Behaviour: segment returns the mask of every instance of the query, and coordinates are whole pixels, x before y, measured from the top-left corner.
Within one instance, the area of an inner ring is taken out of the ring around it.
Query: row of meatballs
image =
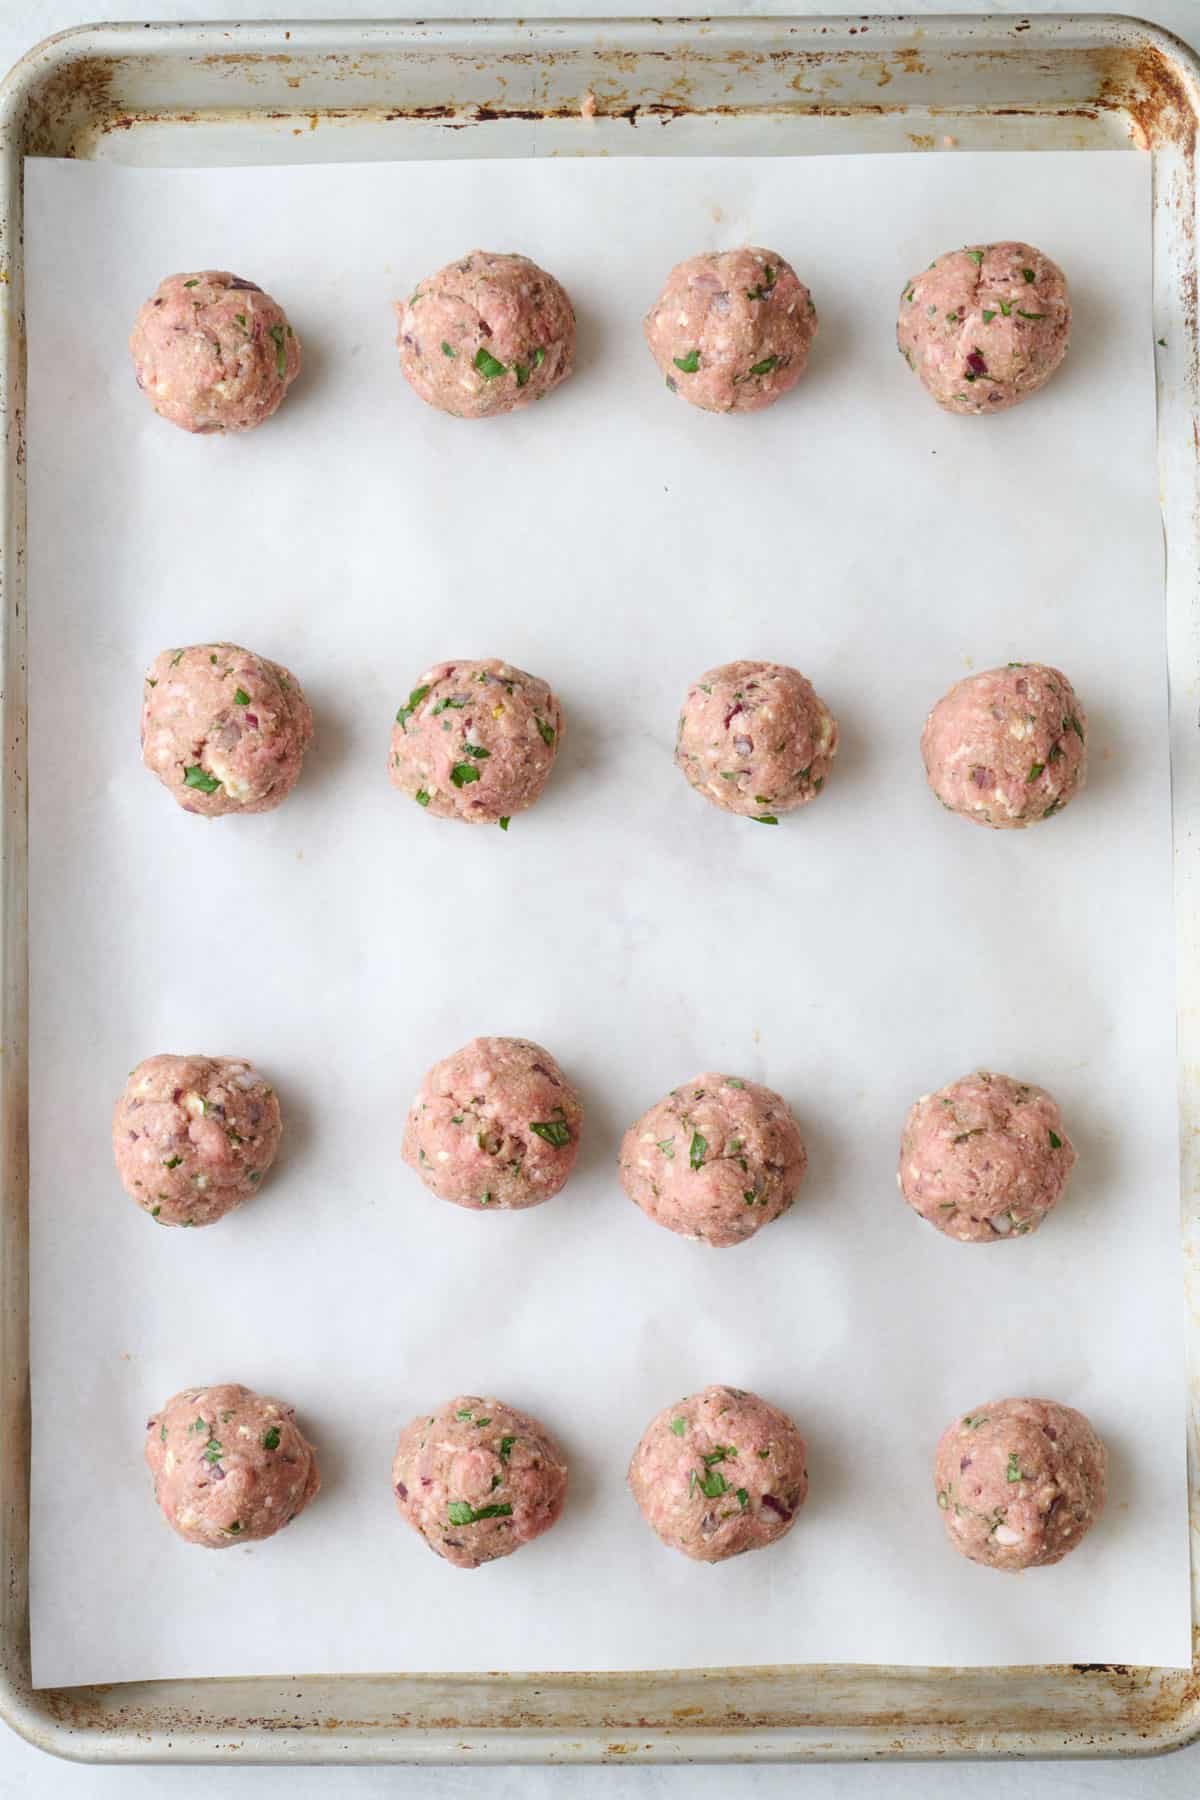
[[[577,1161],[583,1116],[580,1098],[549,1051],[524,1038],[478,1037],[429,1069],[407,1113],[402,1158],[439,1199],[476,1211],[520,1210],[546,1202],[563,1189]],[[807,1169],[808,1156],[798,1123],[784,1098],[764,1085],[729,1074],[705,1073],[670,1091],[625,1132],[618,1159],[624,1191],[654,1222],[684,1237],[722,1248],[744,1242],[792,1208]],[[928,1223],[960,1242],[989,1243],[1029,1235],[1062,1198],[1077,1157],[1058,1106],[1044,1089],[981,1070],[919,1099],[908,1112],[902,1135],[898,1179],[903,1198]],[[283,1125],[276,1091],[244,1060],[158,1054],[135,1068],[114,1110],[112,1137],[116,1166],[125,1191],[161,1225],[192,1227],[212,1224],[256,1193],[278,1150]]]
[[[142,759],[184,810],[207,817],[274,810],[294,787],[313,733],[312,711],[295,676],[281,665],[231,644],[214,643],[163,651],[145,675],[141,728]],[[512,817],[534,805],[546,786],[564,735],[563,705],[545,681],[501,660],[441,662],[425,672],[396,712],[388,758],[391,783],[433,816],[508,827]],[[936,703],[925,723],[920,745],[929,784],[946,809],[992,828],[1019,828],[1051,817],[1066,805],[1086,780],[1087,717],[1066,675],[1044,664],[1015,662],[961,679]],[[741,659],[709,670],[688,688],[676,729],[675,762],[695,790],[720,809],[769,825],[817,798],[826,784],[838,747],[838,722],[803,673],[778,663]]]
[[[808,1494],[807,1444],[791,1417],[744,1389],[715,1384],[664,1409],[647,1426],[629,1464],[628,1485],[644,1518],[666,1545],[699,1562],[714,1563],[775,1543],[792,1529]],[[1007,1572],[1057,1563],[1076,1546],[1104,1509],[1107,1481],[1106,1449],[1086,1417],[1071,1407],[1038,1398],[1009,1398],[983,1406],[953,1422],[940,1439],[934,1465],[935,1492],[951,1545],[970,1560]],[[435,1553],[457,1567],[472,1569],[505,1557],[551,1528],[562,1514],[568,1485],[568,1465],[551,1435],[538,1421],[495,1398],[460,1396],[410,1422],[400,1434],[392,1466],[393,1490],[401,1515]],[[147,1421],[146,1455],[159,1507],[168,1523],[188,1542],[213,1549],[268,1538],[299,1515],[320,1489],[315,1453],[295,1422],[294,1408],[238,1385],[184,1389]]]
[[[513,412],[547,396],[573,372],[576,335],[575,309],[559,281],[523,255],[474,251],[419,283],[407,301],[396,303],[400,368],[419,398],[449,416],[477,419]],[[1024,242],[967,246],[942,255],[902,289],[897,335],[898,349],[940,407],[959,414],[996,413],[1024,400],[1048,382],[1067,350],[1072,312],[1064,273],[1048,256]],[[790,264],[774,250],[747,247],[692,256],[676,265],[643,322],[647,344],[669,390],[706,412],[760,412],[793,388],[804,373],[819,323],[813,297]],[[167,276],[138,312],[129,343],[137,381],[158,414],[189,432],[205,434],[251,430],[274,414],[300,370],[300,343],[282,307],[257,285],[223,270]]]

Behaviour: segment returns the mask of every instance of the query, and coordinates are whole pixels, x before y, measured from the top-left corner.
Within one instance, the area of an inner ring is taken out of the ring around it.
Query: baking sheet
[[[296,1671],[603,1668],[816,1661],[977,1664],[1080,1660],[1181,1665],[1190,1660],[1161,543],[1155,502],[1148,161],[1142,157],[1024,156],[619,161],[160,171],[29,163],[32,938],[33,1654],[36,1683]],[[586,1145],[568,1190],[527,1215],[474,1216],[437,1202],[398,1161],[403,1112],[426,1064],[478,1031],[534,1035],[558,1055],[586,1098]],[[986,1399],[1029,1391],[1084,1407],[1111,1445],[1113,1492],[1106,1521],[1064,1566],[1012,1579],[969,1566],[947,1550],[929,1482],[933,1443],[949,1418]],[[1068,365],[1037,404],[980,424],[941,417],[895,356],[891,326],[902,280],[945,246],[1010,233],[1044,245],[1070,271],[1078,321]],[[306,683],[319,731],[300,787],[276,815],[207,824],[178,812],[136,760],[141,670],[161,646],[226,636],[288,662]],[[580,312],[579,374],[545,408],[476,428],[432,414],[405,389],[394,360],[390,300],[470,244],[522,247],[562,277]],[[656,1230],[622,1196],[614,1169],[620,1130],[667,1087],[709,1066],[769,1081],[794,1103],[811,1149],[811,1175],[789,1218],[722,1254]],[[794,1533],[773,1552],[706,1570],[660,1548],[623,1490],[629,1452],[657,1408],[714,1379],[750,1386],[791,1411],[810,1437],[811,1499]],[[1049,1085],[1081,1151],[1068,1200],[1038,1236],[988,1254],[942,1240],[902,1207],[893,1185],[898,1131],[912,1097],[981,1063]],[[260,1198],[209,1232],[158,1231],[124,1199],[109,1163],[108,1111],[130,1065],[164,1048],[249,1055],[278,1084],[286,1147]],[[504,834],[438,824],[389,789],[384,758],[395,705],[436,657],[498,653],[553,679],[567,710],[566,744],[545,800]],[[433,1558],[395,1516],[388,1477],[395,1433],[411,1414],[458,1391],[494,1392],[540,1415],[567,1448],[574,1487],[563,1523],[521,1554],[470,1577]],[[916,739],[931,700],[968,669],[1030,656],[1065,666],[1092,716],[1092,782],[1085,796],[1046,831],[989,835],[947,817],[925,792]],[[761,418],[706,418],[667,396],[640,342],[639,317],[679,255],[748,239],[786,253],[813,287],[823,324],[804,386]],[[231,1379],[292,1399],[321,1456],[323,1495],[281,1539],[210,1556],[182,1544],[156,1518],[140,1457],[145,1417],[184,1384]],[[122,345],[134,310],[164,271],[230,265],[282,299],[304,344],[305,372],[277,420],[243,440],[190,439],[154,418],[134,386]],[[840,716],[844,746],[824,797],[773,831],[704,807],[670,765],[675,713],[693,674],[741,654],[800,665]]]

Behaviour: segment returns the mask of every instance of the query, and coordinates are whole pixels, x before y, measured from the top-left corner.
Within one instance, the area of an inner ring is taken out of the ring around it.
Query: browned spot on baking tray
[[[254,64],[287,65],[295,60],[291,55],[284,53],[236,52],[210,53],[201,60],[208,65],[233,65]]]
[[[1191,108],[1187,91],[1172,65],[1157,47],[1149,46],[1136,56],[1127,54],[1114,57],[1109,71],[1101,81],[1097,97],[1100,108],[1122,110],[1129,114],[1148,145],[1171,142],[1190,155],[1195,152],[1196,118]]]
[[[112,107],[112,82],[119,63],[103,57],[81,57],[63,63],[39,83],[31,87],[27,104],[25,152],[32,155],[74,156],[74,149],[61,147],[64,129],[94,120]]]
[[[904,73],[911,75],[920,75],[928,73],[927,65],[922,61],[920,50],[913,46],[899,49],[895,54],[895,58]]]
[[[472,110],[472,116],[475,122],[483,123],[504,120],[527,121],[539,121],[550,118],[572,116],[577,110],[564,107],[535,109],[519,108],[494,108],[489,106],[477,105]]]
[[[1058,118],[1077,117],[1095,121],[1099,116],[1098,108],[1087,106],[1057,107],[1031,106],[1008,106],[988,109],[988,116],[1001,117],[1033,117],[1052,116]]]
[[[389,122],[405,118],[415,120],[435,120],[454,117],[454,106],[442,103],[410,108],[395,108],[387,111],[383,116]]]

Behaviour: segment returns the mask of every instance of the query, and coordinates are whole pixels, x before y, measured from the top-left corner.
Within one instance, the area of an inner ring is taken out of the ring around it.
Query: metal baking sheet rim
[[[1194,1546],[1200,1545],[1200,1446],[1196,1430],[1200,1345],[1200,955],[1200,795],[1200,431],[1195,154],[1200,114],[1200,59],[1162,29],[1127,17],[995,17],[499,21],[91,26],[61,34],[28,52],[0,89],[0,403],[5,437],[0,479],[0,1099],[0,1716],[33,1745],[75,1760],[281,1762],[687,1762],[1145,1755],[1168,1751],[1200,1736],[1200,1634],[1189,1671],[1089,1665],[971,1670],[814,1666],[601,1675],[321,1676],[157,1682],[36,1691],[30,1683],[28,1593],[30,1403],[28,1377],[26,748],[23,223],[24,155],[97,155],[119,133],[122,160],[162,161],[159,133],[186,127],[193,162],[221,129],[253,159],[266,138],[271,161],[309,155],[318,124],[377,133],[368,153],[431,153],[430,132],[468,133],[484,155],[515,127],[526,134],[515,154],[534,154],[531,126],[555,130],[554,153],[633,149],[604,132],[658,129],[711,120],[806,136],[785,153],[977,144],[1032,147],[1131,142],[1154,157],[1154,286],[1161,498],[1166,549],[1177,949],[1183,1255],[1188,1327],[1188,1446]],[[578,140],[580,101],[590,88],[601,102],[600,135]],[[1193,1621],[1200,1621],[1200,1559],[1193,1548]]]

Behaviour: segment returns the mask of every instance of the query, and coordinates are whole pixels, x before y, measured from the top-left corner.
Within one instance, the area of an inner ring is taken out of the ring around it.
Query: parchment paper
[[[1149,163],[1131,154],[790,160],[616,160],[151,172],[68,164],[30,165],[34,1381],[33,1646],[37,1682],[298,1671],[566,1669],[853,1660],[943,1664],[1099,1660],[1185,1664],[1189,1642],[1166,706],[1149,296]],[[398,1161],[403,1112],[426,1065],[475,1033],[529,1033],[560,1056],[588,1107],[580,1170],[560,1199],[524,1215],[475,1216],[436,1201]],[[275,815],[207,824],[178,811],[137,760],[141,671],[159,648],[225,636],[288,662],[311,694],[319,734],[299,789]],[[946,1547],[929,1474],[935,1439],[954,1415],[1007,1393],[1051,1395],[1088,1411],[1113,1451],[1109,1515],[1067,1564],[1014,1579],[968,1565]],[[895,355],[892,326],[902,281],[946,246],[1008,234],[1044,245],[1069,271],[1078,313],[1069,364],[1037,403],[985,422],[941,417]],[[434,415],[405,388],[395,361],[390,300],[471,245],[520,246],[562,277],[580,311],[579,374],[541,409],[476,427]],[[812,1168],[794,1212],[744,1247],[720,1253],[653,1228],[617,1186],[618,1133],[666,1088],[710,1066],[768,1081],[795,1105]],[[784,1545],[711,1570],[662,1549],[624,1491],[627,1458],[658,1408],[717,1379],[752,1387],[792,1412],[810,1438],[811,1502]],[[981,1064],[1049,1085],[1081,1151],[1068,1199],[1037,1237],[988,1252],[943,1240],[902,1206],[893,1180],[900,1124],[913,1097]],[[160,1231],[122,1195],[109,1160],[109,1108],[136,1060],[163,1049],[248,1055],[278,1083],[286,1148],[261,1197],[210,1231]],[[566,744],[544,802],[504,833],[437,823],[388,787],[384,758],[394,709],[433,659],[498,653],[553,679],[567,708]],[[562,1524],[530,1549],[471,1576],[436,1561],[395,1515],[388,1474],[399,1425],[455,1391],[493,1392],[540,1415],[569,1451],[573,1492]],[[823,324],[804,386],[764,417],[709,418],[668,396],[641,343],[639,318],[678,256],[749,240],[787,253],[813,287]],[[917,740],[928,705],[966,670],[1028,657],[1063,665],[1092,715],[1092,780],[1086,795],[1044,831],[993,835],[946,816],[925,790]],[[179,1542],[156,1514],[141,1457],[145,1417],[184,1384],[234,1379],[292,1400],[321,1455],[322,1496],[280,1539],[214,1556]],[[218,265],[258,278],[286,304],[304,345],[304,375],[276,421],[242,440],[190,439],[154,417],[134,385],[123,343],[137,306],[165,271]],[[776,830],[722,816],[690,792],[670,761],[677,704],[695,673],[743,654],[800,665],[840,716],[844,746],[824,797]]]

